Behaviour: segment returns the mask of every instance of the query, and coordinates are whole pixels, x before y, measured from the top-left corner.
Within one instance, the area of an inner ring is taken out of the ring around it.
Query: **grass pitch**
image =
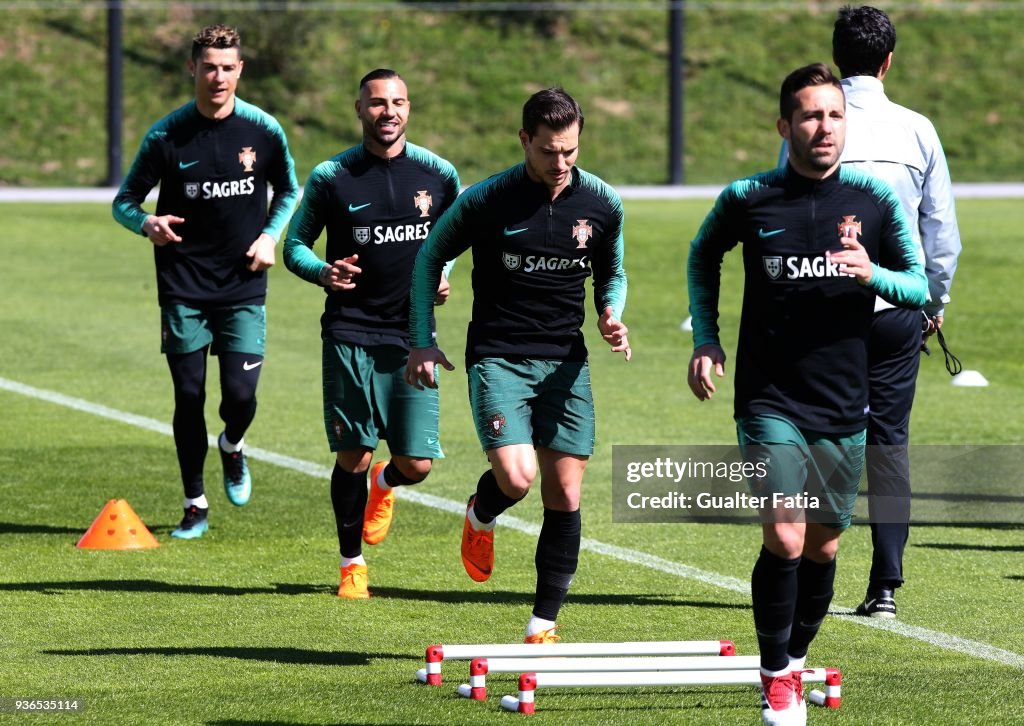
[[[219,461],[208,457],[211,531],[199,541],[181,542],[167,536],[180,517],[180,488],[172,442],[165,432],[172,410],[171,385],[160,350],[150,243],[117,227],[105,205],[7,205],[0,303],[0,623],[0,698],[84,698],[85,713],[51,717],[99,723],[322,724],[494,723],[518,717],[498,711],[499,695],[516,692],[513,675],[491,675],[487,704],[459,700],[453,690],[469,671],[465,663],[448,663],[443,689],[425,688],[413,679],[428,643],[519,642],[532,603],[534,535],[525,530],[540,522],[539,498],[534,494],[511,512],[523,525],[498,528],[496,575],[479,586],[466,578],[459,561],[460,507],[485,465],[470,423],[463,370],[442,381],[442,439],[447,456],[419,491],[437,499],[400,500],[392,532],[384,543],[366,550],[373,599],[354,603],[337,599],[337,549],[326,478],[329,464],[320,415],[319,317],[323,295],[278,266],[271,273],[268,352],[249,444],[290,459],[253,458],[254,496],[249,507],[233,509],[219,491]],[[733,525],[624,525],[611,522],[611,445],[733,443],[730,381],[712,403],[698,404],[684,386],[691,339],[678,328],[686,313],[684,266],[687,246],[711,202],[629,202],[627,208],[628,324],[636,357],[628,365],[590,338],[599,440],[583,489],[584,548],[576,581],[560,617],[565,641],[731,638],[740,654],[757,653],[746,584],[760,540],[756,527]],[[812,708],[808,721],[821,724],[1018,723],[1024,718],[1024,634],[1018,620],[1024,601],[1024,527],[960,527],[934,522],[914,527],[906,557],[908,583],[899,593],[900,620],[889,626],[840,614],[861,599],[870,558],[869,530],[856,525],[842,538],[834,610],[812,648],[808,664],[841,668],[844,706],[834,713]],[[1020,444],[1024,436],[1024,382],[1018,329],[1024,305],[1015,294],[1020,216],[1018,202],[963,201],[958,207],[965,246],[945,329],[955,353],[992,382],[987,389],[955,389],[936,356],[923,362],[911,436],[916,444]],[[539,691],[537,723],[745,724],[757,722],[758,699],[752,688],[711,687]],[[81,551],[73,546],[109,498],[126,498],[162,543],[159,549],[133,552]],[[470,298],[468,257],[455,270],[452,299],[439,313],[440,343],[453,360],[460,358]],[[740,277],[736,252],[727,258],[723,291],[724,347],[734,352]],[[208,380],[210,433],[217,433],[215,365]],[[1019,509],[1024,497],[1010,493],[1005,507]]]

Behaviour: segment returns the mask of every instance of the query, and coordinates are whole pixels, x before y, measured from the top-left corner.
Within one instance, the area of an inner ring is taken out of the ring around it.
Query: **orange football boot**
[[[373,465],[370,472],[369,481],[369,493],[364,515],[364,524],[362,536],[364,542],[369,545],[375,545],[384,540],[392,523],[396,498],[393,489],[384,491],[376,483],[379,474],[387,465],[387,461],[382,461]]]

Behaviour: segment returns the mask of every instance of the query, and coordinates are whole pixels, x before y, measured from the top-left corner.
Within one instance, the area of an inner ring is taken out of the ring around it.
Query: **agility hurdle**
[[[759,656],[734,656],[729,657],[711,656],[655,657],[507,658],[474,658],[470,665],[470,683],[458,686],[458,694],[463,697],[481,701],[487,698],[486,681],[487,673],[560,672],[588,672],[621,671],[637,672],[758,669],[760,664]]]
[[[555,673],[533,672],[521,674],[519,678],[519,696],[502,696],[501,707],[505,710],[531,715],[535,710],[535,693],[538,688],[585,687],[631,687],[710,685],[744,685],[761,686],[760,669],[742,670],[664,671],[644,672],[630,671],[608,672],[575,672]],[[812,683],[826,683],[826,693],[812,692],[810,700],[814,703],[822,702],[827,708],[836,709],[840,707],[841,687],[841,675],[839,669],[827,668],[802,670],[802,681]]]
[[[416,671],[417,680],[435,686],[442,685],[441,665],[446,660],[471,660],[475,658],[486,658],[511,657],[527,658],[581,656],[643,656],[666,655],[704,655],[735,656],[734,642],[727,640],[694,640],[690,641],[660,641],[581,643],[514,644],[431,645],[426,648],[424,668]]]

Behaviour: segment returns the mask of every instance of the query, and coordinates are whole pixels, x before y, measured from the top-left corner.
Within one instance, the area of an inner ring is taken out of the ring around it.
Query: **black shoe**
[[[896,619],[896,606],[893,589],[885,587],[878,588],[869,588],[864,601],[856,607],[856,614],[875,618]]]
[[[200,538],[208,529],[208,509],[198,507],[193,505],[184,510],[184,516],[178,528],[171,532],[171,536],[175,538],[186,539]]]

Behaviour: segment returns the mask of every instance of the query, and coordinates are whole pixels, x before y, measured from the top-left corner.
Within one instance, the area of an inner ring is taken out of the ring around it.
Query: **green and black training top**
[[[172,228],[183,241],[154,247],[160,306],[183,303],[193,307],[264,304],[267,288],[266,271],[249,272],[246,252],[262,232],[279,240],[293,209],[299,189],[285,135],[275,119],[258,108],[236,97],[233,112],[223,119],[212,120],[200,114],[192,100],[151,126],[130,169],[113,203],[114,218],[125,227],[140,234],[148,214],[141,206],[151,189],[160,184],[155,215],[172,214],[186,219]],[[267,185],[273,186],[273,197],[268,210]]]
[[[867,344],[875,294],[897,305],[918,309],[925,303],[927,288],[923,266],[897,198],[883,182],[844,166],[822,181],[800,176],[790,166],[734,182],[722,192],[691,245],[688,264],[688,284],[695,348],[708,343],[719,344],[718,311],[721,265],[725,252],[743,242],[744,292],[735,369],[735,416],[778,413],[802,429],[831,434],[855,433],[866,428],[868,403]],[[841,249],[840,236],[856,236],[874,264],[870,284],[861,285],[829,258]]]
[[[327,231],[325,258],[331,262],[358,254],[356,265],[363,270],[354,278],[355,289],[328,292],[321,321],[324,338],[360,345],[390,344],[408,348],[409,288],[415,256],[434,225],[459,195],[460,181],[453,165],[426,149],[407,142],[401,153],[388,159],[371,154],[363,145],[355,146],[318,165],[307,180],[302,201],[289,227],[284,249],[284,261],[289,270],[311,283],[319,284],[319,275],[325,264],[311,249],[323,230]]]
[[[468,189],[434,228],[416,259],[411,300],[410,336],[413,347],[431,346],[430,309],[442,265],[472,246],[474,300],[466,347],[467,366],[485,357],[584,361],[588,356],[581,329],[585,318],[585,280],[593,274],[595,304],[599,313],[610,306],[616,319],[620,319],[625,304],[627,283],[623,263],[623,208],[617,192],[597,177],[574,166],[570,184],[552,201],[547,187],[530,179],[521,163]]]

